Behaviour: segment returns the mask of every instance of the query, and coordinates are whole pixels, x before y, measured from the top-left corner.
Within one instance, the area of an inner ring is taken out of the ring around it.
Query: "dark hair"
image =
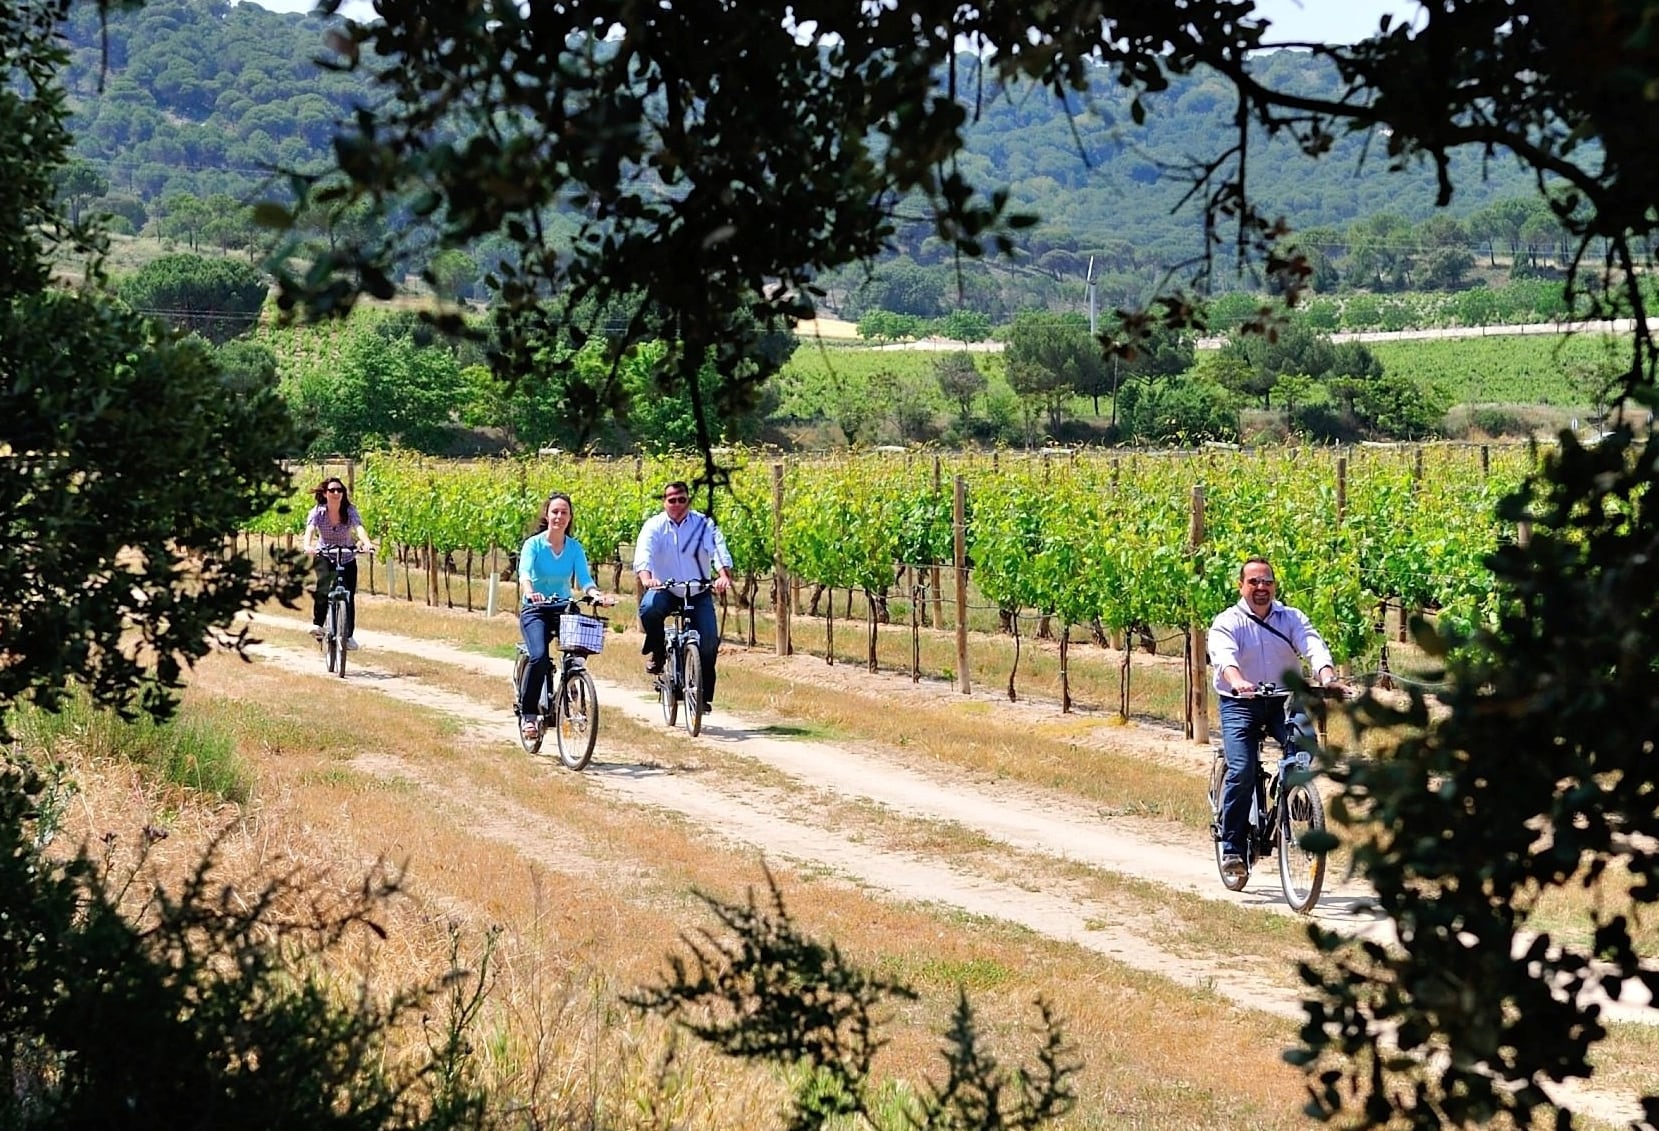
[[[566,537],[572,536],[574,525],[574,505],[569,495],[560,491],[555,491],[549,495],[540,508],[529,534],[532,537],[548,530],[547,511],[552,502],[556,500],[564,500],[571,511],[571,523],[567,526]]]
[[[1268,560],[1260,556],[1252,556],[1242,563],[1238,575],[1238,581],[1243,582],[1245,569],[1252,564],[1259,564],[1267,566],[1271,574],[1273,571],[1273,566]]]
[[[686,494],[689,501],[690,489],[684,481],[676,480],[670,482],[665,485],[662,494],[665,498],[669,494],[677,492]]]
[[[313,490],[315,502],[319,505],[327,506],[327,488],[330,483],[338,483],[341,489],[340,500],[340,515],[342,523],[346,521],[351,506],[348,489],[344,480],[337,476],[327,476]]]

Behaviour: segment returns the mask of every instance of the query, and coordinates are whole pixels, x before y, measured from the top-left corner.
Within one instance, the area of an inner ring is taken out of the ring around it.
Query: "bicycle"
[[[369,554],[373,551],[340,546],[321,546],[316,551],[317,556],[332,562],[334,567],[331,586],[327,594],[327,607],[320,642],[327,670],[343,679],[345,675],[348,635],[346,631],[348,602],[352,601],[352,595],[342,581],[342,557],[346,554]]]
[[[595,614],[600,602],[591,596],[568,602],[566,611],[559,619],[559,661],[555,663],[544,686],[538,691],[535,738],[526,735],[520,710],[521,690],[528,673],[529,657],[524,643],[519,641],[512,679],[514,715],[522,747],[529,755],[539,754],[548,730],[553,732],[560,763],[577,772],[589,765],[598,733],[599,707],[596,686],[586,667],[586,657],[602,652],[609,621]],[[579,606],[586,602],[591,612],[583,614]]]
[[[702,578],[689,581],[663,580],[661,587],[679,598],[677,606],[664,621],[665,651],[664,667],[656,682],[665,721],[670,728],[675,725],[680,703],[685,703],[684,726],[691,738],[700,734],[704,705],[700,634],[692,623],[690,605],[691,598],[711,589],[712,579]]]
[[[1216,865],[1227,890],[1243,891],[1255,862],[1277,850],[1281,887],[1288,906],[1304,914],[1316,904],[1325,880],[1327,849],[1303,847],[1311,837],[1317,845],[1325,840],[1326,824],[1322,800],[1312,777],[1312,752],[1318,738],[1310,714],[1287,689],[1270,683],[1258,684],[1251,697],[1283,697],[1287,738],[1275,768],[1267,772],[1259,756],[1254,763],[1254,783],[1249,822],[1242,854],[1245,866],[1243,876],[1230,876],[1222,867],[1224,854],[1221,817],[1221,797],[1227,771],[1225,753],[1218,751],[1212,765],[1208,789]],[[1338,687],[1311,687],[1304,696],[1310,700],[1345,698],[1346,691]]]

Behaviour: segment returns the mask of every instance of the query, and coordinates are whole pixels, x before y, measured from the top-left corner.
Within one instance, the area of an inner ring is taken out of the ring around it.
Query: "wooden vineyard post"
[[[1209,744],[1207,688],[1207,627],[1196,622],[1189,626],[1187,674],[1190,682],[1189,707],[1189,733],[1195,743],[1205,745]],[[1204,510],[1205,496],[1202,484],[1194,484],[1191,494],[1191,519],[1189,531],[1189,546],[1196,566],[1197,558],[1196,551],[1205,539]]]
[[[943,628],[942,608],[942,570],[936,561],[931,568],[932,617],[934,629]],[[941,467],[940,458],[936,453],[933,460],[933,491],[936,499],[941,489]]]
[[[784,500],[784,464],[776,461],[772,466],[773,506],[774,577],[773,600],[776,629],[775,652],[778,656],[792,655],[791,625],[792,601],[790,578],[782,555],[782,515]]]
[[[1340,527],[1344,520],[1345,516],[1348,476],[1348,462],[1346,456],[1339,456],[1337,462],[1336,507],[1335,524]]]
[[[966,485],[963,476],[956,476],[954,485],[953,556],[955,570],[957,682],[959,691],[965,695],[971,693],[971,683],[968,668],[967,611],[967,573],[965,543],[965,507]]]
[[[497,564],[497,548],[491,543],[486,559],[488,579],[487,583],[486,614],[487,618],[493,619],[497,609],[499,581],[499,570]]]

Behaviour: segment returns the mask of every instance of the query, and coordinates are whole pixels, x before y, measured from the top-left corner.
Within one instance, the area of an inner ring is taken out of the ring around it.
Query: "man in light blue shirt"
[[[1284,684],[1288,672],[1300,670],[1301,659],[1306,658],[1319,684],[1331,684],[1336,675],[1330,650],[1305,614],[1276,600],[1276,582],[1271,564],[1259,557],[1247,560],[1239,572],[1240,601],[1214,617],[1207,636],[1207,648],[1218,694],[1222,745],[1227,767],[1221,798],[1222,872],[1242,882],[1248,869],[1244,857],[1255,763],[1265,734],[1282,744],[1287,734],[1283,695],[1253,697],[1258,685],[1268,683]]]
[[[645,637],[642,652],[647,655],[646,673],[656,675],[662,671],[666,651],[663,623],[683,598],[691,610],[693,624],[698,633],[702,673],[703,709],[711,707],[716,679],[718,628],[712,592],[724,593],[730,587],[732,562],[722,534],[710,519],[690,507],[688,485],[678,480],[667,485],[663,494],[664,511],[645,521],[636,543],[633,567],[637,579],[647,590],[638,610]],[[685,598],[662,588],[665,581],[683,582],[712,579],[712,584]]]

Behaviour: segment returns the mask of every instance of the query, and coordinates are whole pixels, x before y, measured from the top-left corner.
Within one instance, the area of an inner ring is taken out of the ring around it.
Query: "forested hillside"
[[[326,24],[315,18],[215,0],[179,0],[111,14],[104,25],[95,6],[78,6],[69,26],[74,56],[66,81],[78,107],[72,123],[81,160],[65,183],[73,204],[109,210],[134,232],[166,232],[183,242],[234,249],[258,243],[239,203],[287,194],[274,168],[318,169],[327,161],[334,122],[371,95],[356,78],[317,65],[326,52]],[[972,58],[963,58],[959,88],[978,115],[964,162],[971,177],[1005,185],[1017,206],[1040,216],[1015,263],[963,265],[964,301],[957,299],[958,276],[923,222],[899,228],[899,253],[883,268],[881,286],[859,290],[863,277],[850,271],[828,280],[832,305],[851,317],[876,307],[933,317],[962,304],[1000,319],[1023,307],[1079,303],[1090,258],[1095,260],[1102,307],[1135,301],[1171,266],[1192,260],[1203,248],[1199,214],[1176,207],[1186,185],[1167,172],[1225,147],[1234,108],[1220,79],[1176,76],[1168,90],[1150,98],[1146,125],[1134,125],[1126,93],[1103,71],[1088,96],[1063,109],[1046,98],[1011,97],[987,81],[982,87]],[[1338,139],[1331,157],[1312,163],[1284,145],[1258,145],[1252,168],[1252,188],[1334,263],[1365,243],[1373,245],[1351,282],[1422,286],[1427,263],[1398,264],[1402,255],[1433,250],[1419,226],[1433,211],[1433,182],[1428,169],[1386,176],[1383,139],[1354,135]],[[1460,192],[1444,216],[1467,221],[1533,191],[1523,176],[1500,157],[1483,178],[1469,169],[1457,169]],[[1303,53],[1283,51],[1261,57],[1263,71],[1315,94],[1334,90],[1335,74]],[[1523,215],[1499,224],[1490,214],[1461,233],[1461,242],[1488,258],[1518,252]],[[459,294],[475,293],[489,244],[469,262],[444,264]],[[1553,242],[1535,222],[1529,246]],[[1249,285],[1224,273],[1217,289]]]

